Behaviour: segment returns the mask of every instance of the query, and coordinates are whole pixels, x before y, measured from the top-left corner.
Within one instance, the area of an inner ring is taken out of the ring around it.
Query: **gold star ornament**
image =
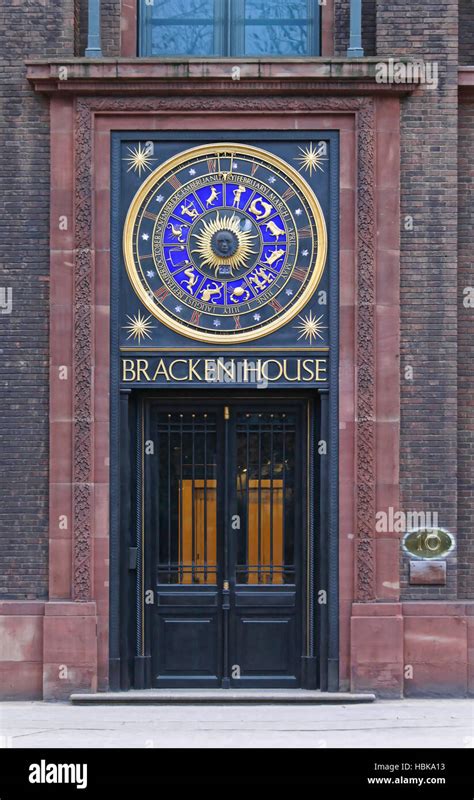
[[[299,332],[298,341],[302,339],[307,340],[311,344],[318,338],[322,340],[324,339],[322,331],[326,329],[326,326],[322,325],[321,320],[323,319],[322,315],[319,317],[314,316],[311,310],[307,315],[299,315],[298,320],[300,321],[293,327]]]
[[[151,316],[145,317],[138,310],[138,314],[134,316],[126,315],[130,323],[122,327],[129,333],[127,339],[135,339],[141,344],[141,340],[146,338],[151,339],[150,331],[155,327],[151,323]]]
[[[151,169],[152,161],[154,160],[151,155],[150,151],[148,147],[143,147],[140,142],[137,147],[127,147],[127,151],[131,154],[123,159],[128,162],[129,166],[127,172],[133,171],[138,173],[139,177],[141,177],[141,173]]]
[[[301,155],[296,157],[296,159],[301,165],[299,168],[300,173],[303,169],[310,174],[309,175],[311,178],[313,172],[318,170],[323,171],[322,163],[328,160],[324,157],[327,151],[324,142],[317,147],[312,143],[306,147],[298,147]]]

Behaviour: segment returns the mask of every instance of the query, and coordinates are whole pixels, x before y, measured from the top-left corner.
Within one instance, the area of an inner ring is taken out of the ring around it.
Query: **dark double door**
[[[151,659],[151,684],[158,687],[296,687],[301,685],[301,658],[304,633],[302,580],[306,523],[305,506],[305,406],[304,402],[233,402],[177,403],[149,402],[145,416],[143,504],[145,558],[152,560],[149,576],[154,588],[153,608],[144,608]]]

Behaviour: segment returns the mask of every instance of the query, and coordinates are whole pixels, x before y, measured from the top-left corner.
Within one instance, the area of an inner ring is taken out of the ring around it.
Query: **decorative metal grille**
[[[238,413],[236,430],[237,444],[237,501],[241,527],[238,547],[237,582],[244,584],[276,584],[295,583],[294,525],[295,509],[295,447],[296,419],[292,413]]]
[[[160,583],[199,584],[215,584],[217,576],[217,488],[216,443],[216,416],[212,413],[177,412],[171,413],[162,412],[157,415],[159,456],[158,487],[158,579]]]

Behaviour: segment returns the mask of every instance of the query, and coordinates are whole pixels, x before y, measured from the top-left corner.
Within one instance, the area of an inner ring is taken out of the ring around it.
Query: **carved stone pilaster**
[[[357,478],[356,497],[357,548],[356,571],[356,599],[363,601],[375,599],[375,549],[374,542],[376,483],[376,448],[375,437],[376,399],[376,343],[375,312],[376,262],[375,159],[376,155],[374,104],[369,98],[361,106],[358,117],[358,130],[357,255],[357,301],[356,352],[357,386],[356,469]]]
[[[73,599],[77,601],[87,601],[91,599],[92,576],[92,529],[93,413],[93,383],[92,379],[94,339],[93,330],[93,262],[92,239],[92,119],[88,103],[78,99],[76,109],[75,174],[75,217],[74,286],[73,399],[74,427],[73,442]]]

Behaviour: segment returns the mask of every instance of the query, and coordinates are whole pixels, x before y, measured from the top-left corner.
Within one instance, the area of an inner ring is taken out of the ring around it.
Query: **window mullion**
[[[229,53],[232,56],[241,57],[245,55],[245,0],[229,0],[230,13],[229,16],[229,44],[230,42]]]
[[[139,56],[149,56],[153,55],[152,50],[152,14],[150,6],[143,0],[141,0],[139,12],[139,28],[140,32],[139,39]]]
[[[321,55],[321,17],[323,12],[320,4],[315,0],[307,0],[308,34],[309,39],[308,44],[308,55]]]
[[[225,56],[227,53],[227,8],[228,0],[214,0],[214,56]]]

